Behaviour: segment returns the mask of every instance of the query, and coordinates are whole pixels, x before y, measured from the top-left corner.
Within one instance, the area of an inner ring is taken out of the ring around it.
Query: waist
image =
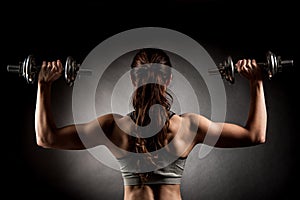
[[[126,186],[124,187],[125,195],[125,200],[147,199],[170,200],[181,200],[181,198],[180,185],[145,185],[141,186]]]

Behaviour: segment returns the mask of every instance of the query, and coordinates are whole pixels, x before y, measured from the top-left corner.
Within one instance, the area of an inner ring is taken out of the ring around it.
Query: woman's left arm
[[[245,77],[249,80],[250,90],[250,102],[247,121],[246,121],[245,125],[240,125],[232,123],[222,122],[214,122],[202,116],[198,115],[191,116],[193,122],[198,125],[198,129],[197,134],[195,138],[195,144],[208,142],[208,145],[213,145],[216,147],[228,148],[235,147],[251,146],[259,144],[265,143],[266,139],[267,117],[267,112],[266,108],[263,84],[261,70],[257,65],[255,60],[245,59],[237,62],[236,66],[239,73]],[[216,143],[210,144],[209,141],[216,141]],[[212,138],[207,140],[208,139],[205,137]]]

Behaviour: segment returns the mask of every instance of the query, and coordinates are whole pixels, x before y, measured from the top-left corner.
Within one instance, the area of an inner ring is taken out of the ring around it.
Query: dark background
[[[184,199],[291,199],[293,195],[298,196],[297,189],[299,185],[299,156],[297,149],[298,133],[298,75],[298,27],[296,2],[291,0],[279,1],[222,1],[218,0],[182,1],[119,1],[101,1],[102,3],[92,1],[60,3],[54,1],[20,2],[10,1],[1,6],[1,49],[2,127],[2,182],[1,193],[11,199],[19,197],[33,199],[122,199],[122,182],[119,172],[113,170],[96,161],[85,151],[72,152],[57,150],[43,149],[36,146],[34,134],[34,115],[36,92],[36,85],[29,85],[21,78],[14,74],[7,73],[6,68],[7,64],[17,64],[30,54],[34,54],[38,58],[50,60],[73,55],[80,63],[92,49],[110,36],[132,28],[151,26],[170,28],[181,32],[193,38],[205,47],[215,61],[219,63],[229,54],[237,59],[247,57],[265,61],[265,51],[270,50],[286,59],[294,59],[294,68],[278,75],[272,81],[266,80],[265,87],[267,107],[269,114],[267,143],[259,147],[240,149],[215,150],[207,158],[200,160],[191,156],[183,178],[182,191]],[[237,78],[235,85],[226,85],[228,106],[227,120],[242,123],[247,114],[240,114],[241,106],[247,108],[247,84],[241,79]],[[65,92],[54,102],[68,104],[71,91],[61,80],[56,83],[58,98],[61,90]]]

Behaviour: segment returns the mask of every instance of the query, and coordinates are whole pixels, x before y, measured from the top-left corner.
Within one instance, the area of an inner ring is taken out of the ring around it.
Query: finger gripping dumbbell
[[[13,73],[17,73],[27,81],[27,83],[32,84],[35,82],[36,77],[39,72],[41,68],[42,67],[38,65],[37,66],[35,57],[33,55],[29,55],[28,57],[23,60],[25,61],[19,62],[19,65],[7,65],[7,71]],[[91,71],[87,69],[80,69],[80,64],[76,63],[78,62],[70,56],[68,56],[65,63],[64,68],[64,77],[66,82],[68,86],[73,86],[73,85],[78,73],[91,74]]]
[[[269,79],[271,79],[278,73],[283,71],[283,68],[293,66],[293,60],[282,60],[280,56],[276,56],[275,54],[270,51],[268,51],[266,55],[266,62],[258,62],[257,65],[262,68],[265,73],[267,73]],[[218,65],[216,69],[209,70],[209,74],[214,74],[219,73],[223,79],[233,84],[235,81],[235,74],[237,70],[234,64],[231,56],[228,56],[223,62]]]

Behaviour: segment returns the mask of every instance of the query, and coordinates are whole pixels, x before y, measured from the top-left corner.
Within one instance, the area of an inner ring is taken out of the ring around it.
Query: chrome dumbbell
[[[269,79],[272,79],[277,73],[282,72],[283,68],[293,66],[293,60],[282,60],[281,56],[277,56],[269,50],[266,55],[266,61],[264,62],[259,62],[257,63],[259,67],[262,67],[263,71],[267,74]],[[235,81],[235,74],[237,70],[234,64],[231,56],[228,56],[224,61],[217,66],[217,68],[209,70],[209,74],[213,75],[214,74],[220,74],[223,79],[230,82],[232,85]]]
[[[17,73],[27,81],[27,83],[32,84],[35,82],[36,77],[39,72],[41,68],[41,66],[36,64],[36,60],[34,56],[33,55],[29,55],[28,57],[23,60],[25,61],[19,62],[19,65],[7,65],[7,71],[13,73]],[[79,64],[77,62],[73,57],[69,56],[68,56],[65,63],[64,68],[64,77],[66,82],[68,86],[73,86],[73,85],[78,73],[86,75],[91,75],[92,71],[88,69],[81,69]]]

